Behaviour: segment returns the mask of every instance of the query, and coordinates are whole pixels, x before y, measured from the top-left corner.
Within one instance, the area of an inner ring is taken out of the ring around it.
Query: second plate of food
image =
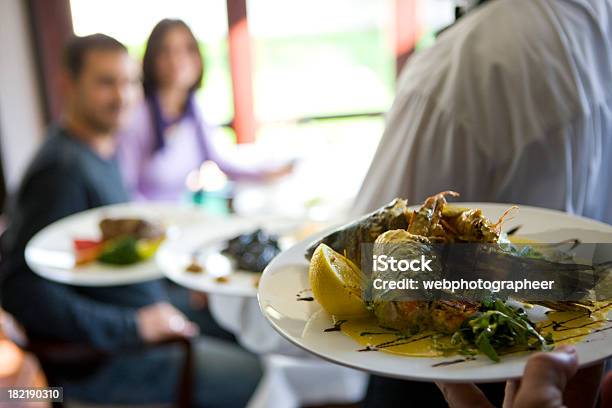
[[[160,278],[163,276],[152,259],[160,243],[188,225],[206,224],[211,217],[198,208],[172,204],[158,203],[126,203],[97,208],[72,215],[49,225],[34,236],[27,245],[25,252],[26,261],[34,272],[47,279],[61,283],[82,286],[110,286],[137,283]]]
[[[300,220],[276,217],[248,217],[230,216],[212,220],[204,226],[186,230],[178,238],[165,242],[156,255],[156,263],[169,279],[182,286],[199,291],[214,294],[237,296],[255,297],[261,273],[266,265],[282,250],[290,246],[302,237],[319,229],[318,224]]]

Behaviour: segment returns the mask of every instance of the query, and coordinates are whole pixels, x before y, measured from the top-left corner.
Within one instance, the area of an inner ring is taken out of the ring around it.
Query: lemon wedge
[[[346,317],[363,316],[369,314],[362,299],[362,284],[363,280],[361,272],[355,264],[345,257],[324,244],[320,244],[315,250],[311,259],[309,270],[309,279],[314,297],[317,301],[327,312],[335,317]]]

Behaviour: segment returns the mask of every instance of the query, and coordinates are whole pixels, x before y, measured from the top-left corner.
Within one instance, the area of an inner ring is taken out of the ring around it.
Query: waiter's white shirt
[[[415,204],[432,194],[450,189],[460,192],[462,201],[486,201],[525,204],[559,209],[612,223],[612,0],[493,0],[466,16],[461,21],[441,35],[433,47],[414,56],[407,64],[399,80],[397,96],[387,118],[386,129],[354,207],[355,212],[362,213],[372,210],[400,195]]]

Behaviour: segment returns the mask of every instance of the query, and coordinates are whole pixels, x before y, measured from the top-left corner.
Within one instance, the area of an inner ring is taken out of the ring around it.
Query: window
[[[254,83],[256,116],[261,122],[323,116],[379,112],[386,111],[392,101],[394,84],[395,62],[391,45],[392,38],[388,30],[392,3],[385,0],[341,0],[332,2],[323,0],[286,0],[281,2],[273,0],[249,0],[248,5],[249,21],[254,53]]]
[[[163,18],[181,18],[189,25],[200,42],[205,57],[205,71],[204,86],[197,96],[202,104],[207,120],[214,124],[224,124],[230,122],[233,116],[233,108],[231,86],[227,53],[227,12],[225,0],[190,1],[186,0],[133,0],[129,1],[113,0],[71,0],[71,8],[75,35],[85,35],[101,32],[112,36],[125,44],[136,59],[141,60],[148,36],[156,23]]]

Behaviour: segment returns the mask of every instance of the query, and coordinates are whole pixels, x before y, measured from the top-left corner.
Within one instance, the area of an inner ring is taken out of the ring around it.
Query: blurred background
[[[266,212],[300,215],[308,209],[310,217],[320,218],[347,208],[356,194],[383,131],[384,115],[393,101],[396,75],[406,59],[416,48],[425,47],[433,41],[432,33],[453,21],[455,1],[446,0],[339,0],[335,2],[287,0],[282,2],[269,0],[128,0],[1,0],[0,5],[0,38],[4,51],[0,64],[0,129],[2,156],[2,198],[16,187],[26,164],[40,142],[46,125],[58,116],[62,103],[58,80],[63,43],[73,34],[84,35],[101,32],[112,36],[127,45],[136,62],[141,60],[146,40],[153,26],[163,18],[183,18],[194,30],[205,58],[204,84],[197,96],[208,122],[218,127],[215,136],[219,145],[243,162],[254,159],[271,161],[296,160],[295,170],[291,176],[272,186],[238,185],[235,206],[241,213]]]

